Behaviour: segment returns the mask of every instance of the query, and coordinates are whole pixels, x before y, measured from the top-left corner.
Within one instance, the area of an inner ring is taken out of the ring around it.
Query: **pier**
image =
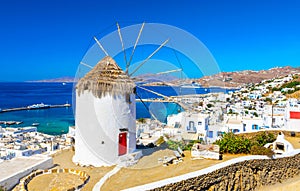
[[[164,102],[175,103],[179,105],[185,110],[189,110],[190,108],[185,104],[178,100],[179,97],[180,99],[180,96],[173,96],[169,97],[165,95],[159,93],[148,89],[143,87],[139,86],[139,88],[162,97],[163,98],[148,99],[144,99],[140,100],[136,99],[137,101],[148,102],[162,102],[162,103]]]
[[[28,110],[38,110],[43,109],[58,108],[67,107],[71,107],[71,104],[62,104],[58,105],[50,105],[46,107],[39,107],[35,108],[29,107],[24,107],[16,108],[4,109],[0,110],[0,113],[9,112],[17,111]]]
[[[190,108],[185,104],[179,101],[177,101],[171,98],[165,99],[161,99],[158,98],[154,99],[136,99],[137,102],[153,102],[168,103],[175,103],[182,107],[185,110],[189,110]]]

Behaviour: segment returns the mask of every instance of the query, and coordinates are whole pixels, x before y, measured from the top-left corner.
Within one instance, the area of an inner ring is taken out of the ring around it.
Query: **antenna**
[[[124,54],[124,58],[126,65],[127,68],[127,63],[126,52],[124,47],[124,43],[122,38],[120,26],[119,25],[117,21],[116,25],[117,25],[119,37],[122,45],[122,50]]]
[[[168,39],[165,41],[152,53],[137,67],[129,76],[131,76],[141,68],[139,67],[141,67],[155,54],[170,40]]]
[[[106,56],[110,56],[108,54],[101,44],[95,36],[94,39],[101,49],[105,54]]]
[[[139,40],[145,24],[145,23],[144,21],[141,27],[138,35],[133,48],[130,58],[127,64],[126,65],[126,69],[125,73],[128,74],[128,69],[132,60],[136,47]]]

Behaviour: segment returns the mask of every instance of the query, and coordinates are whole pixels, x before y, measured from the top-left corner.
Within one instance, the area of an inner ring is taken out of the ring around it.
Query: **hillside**
[[[214,86],[225,87],[238,87],[242,86],[246,84],[254,83],[258,83],[262,81],[285,76],[292,74],[300,73],[300,68],[293,68],[289,66],[284,67],[279,67],[273,68],[266,70],[262,70],[258,71],[248,70],[232,72],[223,72],[210,76],[205,76],[198,79],[180,80],[175,77],[168,75],[164,75],[154,76],[150,74],[141,75],[134,78],[136,81],[145,83],[148,85],[178,85],[187,83],[191,83],[192,81],[196,82],[200,84],[204,87]],[[49,79],[45,80],[31,81],[34,82],[74,82],[74,77],[63,77],[61,78]]]
[[[285,66],[287,67],[281,67],[273,68],[266,70],[254,71],[250,70],[231,72],[222,72],[218,74],[210,76],[205,76],[197,80],[197,82],[203,86],[207,87],[210,86],[233,87],[238,87],[247,84],[254,83],[258,83],[262,81],[262,80],[266,80],[285,76],[292,74],[300,73],[300,68],[293,68],[289,66]]]
[[[63,77],[59,78],[49,79],[40,80],[32,81],[27,81],[30,82],[74,82],[74,77]]]

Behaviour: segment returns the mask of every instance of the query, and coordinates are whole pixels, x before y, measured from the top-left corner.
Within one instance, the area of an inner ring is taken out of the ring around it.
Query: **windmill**
[[[149,60],[170,41],[167,37],[153,52],[137,65],[134,69],[130,70],[133,58],[145,25],[145,23],[142,24],[136,38],[129,59],[127,56],[124,41],[119,24],[117,22],[117,30],[123,54],[124,54],[125,69],[123,71],[105,48],[101,41],[94,37],[95,44],[98,46],[104,55],[99,62],[96,58],[97,65],[93,66],[83,61],[79,64],[87,71],[78,81],[76,88],[76,101],[75,124],[76,128],[75,145],[75,154],[73,158],[74,162],[82,165],[105,166],[110,166],[118,163],[118,161],[127,160],[125,156],[130,156],[135,151],[136,145],[136,100],[135,96],[142,98],[136,94],[136,88],[138,87],[144,90],[162,97],[167,100],[172,99],[169,97],[144,87],[140,87],[137,82],[143,81],[143,79],[134,76]],[[182,69],[173,69],[151,74],[155,76],[177,72],[182,72]],[[152,117],[155,119],[157,118],[149,111]]]

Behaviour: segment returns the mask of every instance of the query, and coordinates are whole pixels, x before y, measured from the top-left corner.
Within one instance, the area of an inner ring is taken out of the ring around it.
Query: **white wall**
[[[207,125],[208,127],[208,121],[209,117],[206,115],[201,114],[197,113],[181,112],[181,113],[174,115],[169,116],[167,119],[167,125],[173,127],[174,127],[176,122],[180,123],[181,125],[181,131],[186,132],[187,132],[187,127],[188,127],[190,122],[193,122],[195,127],[196,132],[194,133],[200,133],[206,135],[206,131],[205,129]],[[193,131],[193,129],[189,129],[192,131]]]
[[[21,171],[17,172],[12,172],[12,175],[3,179],[0,180],[0,187],[1,185],[4,189],[9,190],[13,188],[14,186],[18,184],[20,179],[26,176],[32,172],[33,171],[39,169],[47,169],[53,166],[53,161],[51,157],[48,157],[44,155],[34,155],[36,156],[31,156],[31,158],[40,158],[41,160],[34,164],[34,165],[26,167]],[[13,159],[9,161],[4,161],[3,163],[7,162],[14,163],[14,159]],[[25,157],[29,160],[30,160],[30,157]]]
[[[107,95],[100,98],[96,98],[89,92],[86,91],[76,98],[76,105],[75,124],[76,128],[75,143],[75,154],[73,158],[74,162],[84,165],[103,166],[109,166],[115,164],[118,158],[118,152],[119,144],[118,142],[120,130],[118,130],[127,128],[128,130],[127,140],[128,152],[132,152],[135,148],[136,144],[135,141],[136,127],[135,100],[134,95],[131,95],[131,104],[125,100],[125,96],[113,96]]]
[[[254,118],[252,119],[243,119],[243,124],[246,124],[246,131],[248,132],[255,131],[257,130],[253,130],[252,127],[254,125],[258,125],[259,129],[261,126],[264,126],[263,121],[261,118]],[[241,132],[243,132],[242,130]]]

